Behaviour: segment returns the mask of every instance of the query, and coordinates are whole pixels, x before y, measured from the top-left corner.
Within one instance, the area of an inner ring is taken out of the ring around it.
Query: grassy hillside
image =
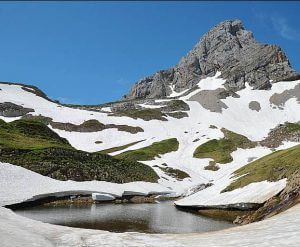
[[[191,177],[185,172],[178,169],[175,169],[171,167],[158,167],[163,171],[167,174],[167,175],[172,177],[180,181],[186,178],[187,178]]]
[[[238,178],[223,191],[231,191],[235,189],[243,187],[249,184],[254,182],[258,182],[266,180],[271,181],[276,181],[288,177],[296,171],[300,169],[300,145],[284,150],[277,151],[272,153],[244,166],[236,171],[233,175]]]
[[[107,149],[102,150],[97,152],[97,153],[106,154],[107,154],[123,150],[127,148],[143,141],[145,140],[141,140],[139,141],[138,141],[130,143],[120,146],[114,147]]]
[[[224,138],[218,140],[214,139],[207,142],[199,146],[195,151],[193,155],[196,158],[212,158],[217,163],[222,163],[222,164],[231,162],[233,160],[231,154],[234,151],[238,149],[236,148],[251,148],[255,147],[256,144],[244,136],[238,134],[225,129],[221,129],[224,134]]]
[[[77,181],[96,180],[100,180],[120,183],[136,181],[143,181],[156,182],[158,177],[152,168],[138,162],[116,159],[108,155],[96,153],[91,154],[86,152],[76,150],[64,139],[60,137],[43,123],[38,121],[22,119],[9,123],[0,120],[0,161],[18,165],[46,176],[61,180],[73,180]]]
[[[175,138],[170,138],[172,139],[167,139],[159,142],[155,142],[151,145],[150,146],[135,150],[129,151],[127,151],[116,156],[115,157],[119,159],[124,159],[130,161],[139,161],[152,160],[157,156],[161,154],[163,154],[174,151],[177,151],[179,146],[178,140]]]
[[[56,147],[71,149],[73,149],[66,139],[62,138],[57,134],[47,127],[46,125],[39,121],[29,120],[19,120],[9,123],[7,123],[0,119],[0,147],[3,148],[20,149],[31,150],[47,148]]]
[[[290,122],[286,123],[286,125],[288,129],[289,132],[293,132],[300,131],[300,124],[294,123],[288,123]]]

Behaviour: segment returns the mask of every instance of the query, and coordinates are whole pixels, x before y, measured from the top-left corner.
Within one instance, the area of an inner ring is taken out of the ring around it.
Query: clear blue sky
[[[196,44],[203,34],[213,26],[226,19],[241,19],[248,30],[252,30],[257,40],[263,43],[279,44],[286,52],[294,68],[300,73],[300,28],[299,24],[300,2],[185,2],[25,2],[0,2],[0,81],[13,81],[36,85],[46,92],[50,97],[69,103],[92,104],[108,102],[121,98],[134,82],[161,69],[167,68],[174,65]]]

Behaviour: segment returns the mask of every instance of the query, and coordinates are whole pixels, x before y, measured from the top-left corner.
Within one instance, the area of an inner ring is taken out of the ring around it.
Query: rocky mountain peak
[[[195,47],[195,49],[200,48],[206,45],[206,49],[211,51],[212,50],[216,49],[220,45],[229,42],[237,42],[238,46],[241,48],[244,46],[248,45],[255,42],[252,32],[245,30],[244,26],[240,20],[228,20],[222,22],[214,27],[210,30],[203,36]]]
[[[261,44],[256,41],[251,31],[246,30],[240,20],[227,20],[220,23],[207,32],[190,52],[181,59],[177,65],[168,69],[160,71],[137,82],[130,90],[125,99],[144,98],[156,98],[168,96],[172,92],[171,87],[178,92],[191,88],[197,84],[202,79],[208,76],[213,76],[217,71],[221,71],[221,77],[226,79],[225,87],[229,90],[233,91],[237,91],[245,87],[246,81],[255,89],[269,89],[273,83],[284,80],[292,80],[299,79],[299,75],[291,67],[288,58],[278,45],[271,45]]]

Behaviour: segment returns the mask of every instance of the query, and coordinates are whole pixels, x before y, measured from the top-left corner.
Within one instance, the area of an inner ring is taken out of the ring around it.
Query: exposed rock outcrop
[[[51,118],[42,116],[42,115],[37,116],[33,116],[33,115],[28,114],[22,117],[22,119],[33,120],[41,122],[47,125],[49,125],[50,124],[52,128],[57,129],[63,130],[71,132],[93,132],[102,131],[106,129],[115,128],[119,130],[117,131],[123,131],[128,132],[132,134],[135,134],[139,132],[145,132],[142,128],[137,126],[137,127],[125,125],[107,124],[106,125],[98,121],[99,120],[92,119],[85,121],[81,124],[78,125],[70,123],[56,122]]]
[[[300,124],[298,123],[290,123],[286,122],[288,123],[281,124],[270,130],[270,131],[268,135],[264,140],[260,141],[260,145],[265,146],[269,148],[276,148],[283,144],[284,141],[299,142],[300,142]]]
[[[130,133],[135,134],[139,132],[144,132],[144,130],[140,127],[136,127],[125,125],[106,124],[101,123],[97,120],[93,119],[86,121],[79,125],[71,124],[73,123],[67,123],[55,122],[53,121],[50,123],[53,129],[59,129],[72,132],[72,131],[77,132],[93,132],[102,131],[106,129],[115,128],[117,128],[119,132],[120,131],[125,131]]]
[[[178,92],[191,88],[197,84],[199,80],[209,76],[213,76],[217,71],[221,71],[221,77],[226,79],[225,88],[236,92],[244,87],[246,81],[255,89],[266,89],[270,88],[272,83],[284,80],[292,80],[299,79],[299,75],[291,67],[288,59],[286,55],[279,46],[262,44],[258,43],[254,38],[252,32],[246,30],[240,20],[228,20],[220,23],[205,34],[191,51],[181,59],[178,65],[168,69],[159,71],[155,74],[142,79],[133,86],[125,97],[126,99],[143,98],[156,98],[170,95],[171,91],[171,86]]]
[[[256,101],[251,101],[249,104],[249,109],[251,109],[251,110],[259,112],[261,109],[260,103]]]
[[[285,91],[279,94],[277,93],[273,94],[270,98],[270,104],[272,104],[278,107],[280,108],[278,109],[282,109],[282,108],[289,99],[294,98],[296,99],[299,104],[300,102],[300,86],[299,84],[295,86],[295,88],[289,90],[285,90]]]
[[[233,223],[240,224],[246,224],[262,220],[270,217],[286,210],[296,204],[300,202],[300,170],[298,170],[289,177],[287,185],[285,189],[277,196],[271,198],[260,208],[254,212],[247,215],[243,217],[237,217]]]
[[[221,113],[223,109],[227,109],[228,107],[224,102],[220,100],[220,93],[224,92],[225,90],[226,89],[218,88],[220,89],[212,90],[204,90],[195,95],[194,95],[188,100],[192,101],[196,101],[199,102],[202,107],[212,112],[216,112]]]
[[[25,108],[22,106],[18,105],[8,102],[3,102],[5,103],[0,103],[0,116],[7,117],[18,117],[23,116],[30,112],[34,112],[34,110],[30,108]]]

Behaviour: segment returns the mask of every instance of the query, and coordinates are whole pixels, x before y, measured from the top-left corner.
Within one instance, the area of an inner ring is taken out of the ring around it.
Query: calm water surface
[[[59,207],[40,206],[14,211],[18,214],[36,220],[53,224],[81,228],[105,230],[113,232],[133,232],[156,233],[182,233],[205,232],[224,229],[235,226],[227,222],[214,220],[194,214],[176,209],[172,202],[162,202],[153,204],[104,204],[59,206]]]

